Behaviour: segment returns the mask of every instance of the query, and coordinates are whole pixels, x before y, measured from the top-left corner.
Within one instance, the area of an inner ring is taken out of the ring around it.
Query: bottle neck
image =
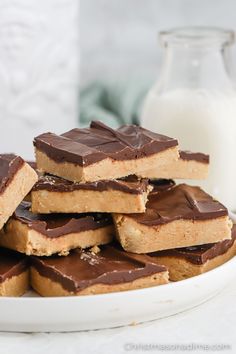
[[[161,75],[158,86],[160,91],[179,89],[179,88],[190,89],[233,89],[233,84],[227,72],[225,56],[225,48],[219,47],[201,47],[175,46],[167,46],[165,48],[164,59],[161,72]]]

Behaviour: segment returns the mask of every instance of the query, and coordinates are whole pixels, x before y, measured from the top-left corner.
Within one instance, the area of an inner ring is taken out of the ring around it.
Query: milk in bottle
[[[149,91],[144,104],[141,119],[141,124],[148,129],[167,135],[178,138],[181,149],[202,152],[210,154],[210,172],[207,181],[186,181],[190,183],[201,186],[230,209],[236,211],[236,92],[227,71],[225,58],[226,50],[233,41],[233,32],[212,28],[186,28],[163,33],[162,36],[165,48],[165,58],[161,76],[159,82]]]

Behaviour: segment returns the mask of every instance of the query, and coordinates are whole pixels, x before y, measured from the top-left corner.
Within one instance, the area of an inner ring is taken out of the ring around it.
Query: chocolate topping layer
[[[87,166],[107,158],[111,158],[115,160],[125,160],[136,159],[151,155],[178,145],[177,140],[159,134],[153,133],[141,127],[133,125],[125,125],[116,130],[113,129],[98,121],[91,123],[90,128],[79,129],[77,128],[58,136],[52,133],[46,133],[39,136],[34,139],[34,143],[35,147],[46,154],[50,158],[59,163],[68,162],[83,166]]]
[[[158,192],[162,192],[162,191],[170,189],[175,186],[175,184],[174,180],[168,179],[158,179],[154,180],[150,180],[150,183],[153,188],[152,193],[152,194]]]
[[[18,275],[25,271],[27,269],[28,265],[27,257],[21,254],[7,249],[1,248],[0,249],[0,283],[4,282],[5,280]]]
[[[58,237],[71,233],[82,232],[82,231],[93,230],[112,224],[111,218],[109,214],[94,213],[86,214],[49,214],[45,215],[41,214],[34,214],[30,211],[31,203],[27,202],[22,202],[18,207],[12,217],[12,218],[21,222],[25,224],[30,228],[37,231],[42,234],[46,236],[51,238]]]
[[[125,179],[113,180],[103,180],[94,182],[78,183],[69,181],[62,178],[50,175],[45,175],[40,178],[33,188],[33,191],[46,190],[52,192],[72,192],[78,190],[89,190],[98,191],[117,190],[121,191],[125,193],[136,194],[141,194],[148,190],[148,179],[139,180],[134,176],[130,176]]]
[[[183,184],[180,184],[158,193],[150,193],[148,202],[146,205],[146,212],[141,214],[130,214],[125,216],[133,219],[137,222],[149,226],[153,226],[167,223],[172,221],[181,219],[204,220],[215,218],[228,215],[228,211],[222,204],[215,200],[213,198],[198,187],[194,187]]]
[[[18,170],[21,168],[24,163],[24,160],[19,156],[17,156],[13,154],[0,154],[0,194],[4,192],[13,179]]]
[[[96,284],[105,284],[110,285],[129,282],[139,278],[149,276],[156,273],[166,271],[165,267],[160,265],[153,259],[145,255],[135,255],[117,249],[111,246],[104,246],[99,253],[95,254],[88,251],[73,250],[68,257],[53,256],[49,258],[47,257],[32,257],[32,264],[41,275],[61,284],[63,288],[71,292],[76,292]]]
[[[184,160],[194,160],[203,163],[209,164],[209,159],[210,161],[209,155],[208,155],[198,152],[184,151],[180,151],[179,154],[180,154],[180,158]]]
[[[231,240],[224,240],[217,243],[207,244],[199,246],[195,246],[177,249],[167,250],[151,253],[150,256],[159,256],[157,257],[166,256],[171,256],[183,258],[194,264],[201,265],[207,262],[207,261],[225,253],[232,247],[236,240],[236,225],[234,225],[232,229],[232,236]]]

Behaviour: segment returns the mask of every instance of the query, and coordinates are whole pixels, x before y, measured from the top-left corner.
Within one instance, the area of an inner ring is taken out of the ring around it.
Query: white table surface
[[[69,354],[76,353],[87,354],[146,353],[156,353],[158,352],[179,353],[183,350],[170,350],[162,351],[157,348],[150,350],[132,349],[133,344],[153,344],[157,345],[182,344],[201,344],[208,345],[223,344],[231,346],[231,348],[217,352],[226,353],[236,353],[236,281],[214,298],[200,306],[188,311],[168,318],[134,326],[112,329],[85,332],[63,333],[38,333],[34,334],[18,333],[0,333],[0,354],[27,354],[40,354],[44,353]],[[213,353],[214,351],[199,350],[185,351],[184,352],[203,353]]]

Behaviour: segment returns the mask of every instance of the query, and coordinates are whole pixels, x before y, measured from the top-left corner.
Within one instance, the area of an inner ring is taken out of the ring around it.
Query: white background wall
[[[161,61],[161,50],[158,43],[157,36],[158,31],[176,26],[195,25],[206,25],[219,26],[236,29],[236,0],[81,0],[81,82],[83,87],[89,82],[98,79],[117,78],[139,78],[143,76],[150,77],[154,80],[158,73]],[[236,47],[235,45],[234,53],[235,63],[236,61]],[[234,70],[236,76],[236,70]]]

